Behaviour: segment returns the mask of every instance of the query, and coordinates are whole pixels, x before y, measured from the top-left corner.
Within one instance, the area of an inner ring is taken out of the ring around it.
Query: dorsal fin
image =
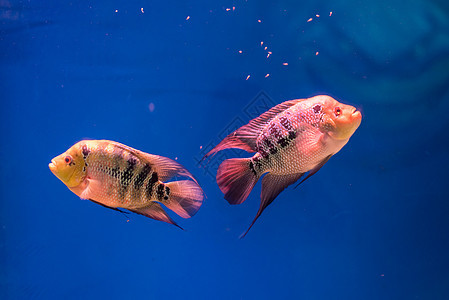
[[[294,105],[306,99],[296,99],[283,102],[273,107],[258,117],[253,119],[247,124],[241,127],[229,135],[225,138],[215,147],[206,154],[203,158],[203,160],[208,157],[222,150],[230,148],[238,148],[244,150],[248,152],[253,152],[257,151],[256,146],[256,142],[257,138],[269,121],[275,117],[275,116]]]
[[[154,171],[157,172],[159,180],[164,182],[174,177],[174,176],[187,177],[191,179],[196,183],[198,182],[191,173],[180,164],[168,158],[162,156],[146,153],[114,141],[107,141],[113,144],[117,147],[129,152],[136,156],[140,159],[149,163]]]

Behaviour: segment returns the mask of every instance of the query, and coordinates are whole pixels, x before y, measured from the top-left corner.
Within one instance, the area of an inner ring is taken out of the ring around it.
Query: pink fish
[[[203,202],[203,192],[192,175],[178,163],[168,158],[143,152],[113,141],[103,140],[85,140],[75,144],[64,153],[54,158],[49,165],[51,171],[74,193],[83,199],[88,199],[103,206],[116,210],[123,208],[156,220],[163,221],[179,227],[162,208],[162,204],[184,218],[189,218],[197,212]],[[175,176],[186,177],[192,180],[184,180],[165,182]]]
[[[314,174],[335,154],[345,145],[361,123],[361,113],[351,106],[340,103],[330,96],[321,95],[310,98],[286,101],[272,108],[229,135],[208,153],[205,157],[212,155],[219,151],[230,148],[239,148],[256,154],[250,158],[239,158],[227,159],[219,166],[216,178],[220,189],[224,194],[224,198],[231,204],[240,204],[244,202],[259,179],[265,174],[262,180],[261,202],[259,210],[249,228],[241,237],[245,236],[266,207],[287,187],[299,180],[305,173],[310,172],[300,183]]]

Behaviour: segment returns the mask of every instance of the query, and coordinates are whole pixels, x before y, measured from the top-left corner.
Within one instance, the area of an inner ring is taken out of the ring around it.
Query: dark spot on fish
[[[90,148],[89,150],[87,146],[85,143],[82,147],[82,154],[84,159],[86,159],[90,152]]]
[[[151,171],[151,167],[149,164],[145,164],[138,175],[136,177],[134,181],[134,189],[137,190],[138,190],[143,186],[144,182]]]
[[[265,148],[264,150],[261,146],[258,151],[261,155],[263,158],[267,158],[269,154],[269,153],[265,151]]]
[[[272,123],[270,125],[269,132],[270,130],[270,135],[276,138],[280,138],[281,137],[281,133],[279,129],[277,128],[276,124]]]
[[[163,198],[164,194],[164,192],[165,188],[163,183],[159,184],[156,191],[157,197],[160,201]]]
[[[164,200],[168,200],[168,196],[164,196]]]
[[[150,182],[154,183],[153,184],[157,182],[159,179],[158,180],[158,176],[157,172],[153,172],[151,177],[149,181]]]
[[[130,155],[127,161],[130,166],[132,166],[130,165],[134,166],[136,165],[138,161],[136,157]]]
[[[272,154],[276,154],[277,152],[277,148],[273,144],[268,138],[264,140],[264,142],[267,146],[269,150],[269,152]]]
[[[292,126],[291,121],[286,118],[287,117],[280,117],[279,119],[281,124],[284,128],[288,130],[292,130]]]
[[[287,147],[289,144],[289,139],[287,138],[282,138],[278,140],[278,144],[283,148]]]
[[[255,167],[256,167],[260,170],[262,166],[261,159],[263,158],[260,156],[255,155],[257,156],[253,157],[252,161],[254,162]]]
[[[290,131],[289,134],[288,138],[291,140],[295,139],[296,137],[296,132],[294,131]]]
[[[257,175],[257,173],[254,167],[254,164],[252,160],[250,160],[249,165],[250,170],[255,174],[253,175]]]
[[[168,195],[166,196],[170,195],[170,188],[167,186],[165,186],[165,193]]]
[[[155,172],[153,172],[151,177],[148,182],[146,188],[146,193],[148,197],[148,199],[151,199],[154,183],[158,182],[158,174]]]
[[[318,114],[316,113],[319,113],[321,110],[321,105],[316,105],[313,107],[314,113]]]
[[[273,146],[273,145],[269,139],[267,137],[264,141],[265,145],[266,144],[268,148],[272,148]]]

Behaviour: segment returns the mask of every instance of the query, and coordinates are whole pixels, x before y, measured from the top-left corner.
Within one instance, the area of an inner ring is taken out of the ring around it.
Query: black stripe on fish
[[[283,116],[279,118],[280,122],[280,123],[284,128],[288,130],[292,130],[293,129],[291,121],[286,118],[286,117]]]
[[[146,188],[146,192],[148,199],[151,199],[153,190],[153,187],[156,182],[158,182],[158,174],[155,172],[153,172],[151,177],[148,182]]]
[[[158,200],[162,200],[163,196],[164,198],[165,185],[162,183],[158,185],[156,192]]]
[[[294,131],[290,131],[289,134],[288,138],[291,140],[295,139],[296,137],[296,132]]]
[[[120,178],[121,175],[120,168],[116,166],[117,167],[110,168],[106,166],[100,166],[100,171],[106,174],[111,177],[116,178]]]
[[[273,143],[268,139],[263,140],[269,149],[270,154],[275,154],[277,153],[277,149]]]
[[[137,159],[135,157],[131,156],[130,156],[127,161],[127,167],[123,172],[121,175],[120,180],[120,185],[121,189],[120,190],[120,195],[123,199],[133,176],[134,172],[134,168],[137,163]]]
[[[259,171],[260,171],[262,167],[262,162],[260,161],[264,158],[261,156],[257,155],[255,156],[254,156],[252,160],[255,166],[256,167],[257,167]]]
[[[269,149],[273,148],[274,146],[268,138],[267,137],[264,141],[264,142]]]
[[[289,141],[290,142],[288,138],[282,138],[278,140],[278,144],[283,148],[287,147],[289,145]]]
[[[254,175],[257,175],[257,173],[254,167],[254,165],[253,160],[250,160],[249,163],[249,167],[251,171],[252,171]]]
[[[116,167],[112,168],[109,169],[109,173],[111,177],[118,178],[119,178],[121,174],[120,169],[117,165]]]
[[[134,188],[136,191],[140,189],[143,185],[147,177],[151,171],[151,167],[149,164],[145,164],[142,168],[140,172],[136,177],[134,181]]]
[[[86,159],[90,152],[90,150],[85,143],[82,147],[82,153],[84,160]]]
[[[283,137],[278,140],[277,143],[283,148],[287,147],[290,143],[290,142],[296,138],[296,135],[295,131],[290,131],[289,133],[288,131],[288,136]]]
[[[85,172],[88,165],[86,161],[88,154],[89,156],[90,150],[90,148],[89,150],[86,144],[85,144],[83,145],[82,146],[82,153],[84,161],[83,172]]]
[[[258,150],[259,154],[260,153],[263,158],[267,158],[268,157],[269,153],[265,151],[265,148],[264,150],[261,146]]]
[[[165,200],[168,200],[168,196],[170,195],[170,188],[167,186],[165,186],[165,193],[166,195],[164,197]]]

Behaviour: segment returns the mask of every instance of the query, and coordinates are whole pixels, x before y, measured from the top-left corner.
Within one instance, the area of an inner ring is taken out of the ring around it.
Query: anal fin
[[[324,159],[311,170],[309,172],[307,176],[302,180],[294,187],[295,189],[302,183],[313,175],[318,172],[321,167],[334,155],[332,154],[331,154]]]
[[[286,188],[290,185],[297,181],[303,174],[303,173],[290,174],[286,175],[275,175],[268,173],[263,177],[262,182],[261,202],[260,207],[256,215],[251,224],[245,233],[240,236],[241,239],[246,235],[267,206],[271,204],[276,197]]]
[[[141,208],[127,209],[135,213],[140,214],[153,219],[155,220],[162,221],[167,223],[172,224],[183,230],[183,228],[170,218],[170,217],[165,211],[159,203],[155,202],[151,202],[148,206],[142,207]]]

